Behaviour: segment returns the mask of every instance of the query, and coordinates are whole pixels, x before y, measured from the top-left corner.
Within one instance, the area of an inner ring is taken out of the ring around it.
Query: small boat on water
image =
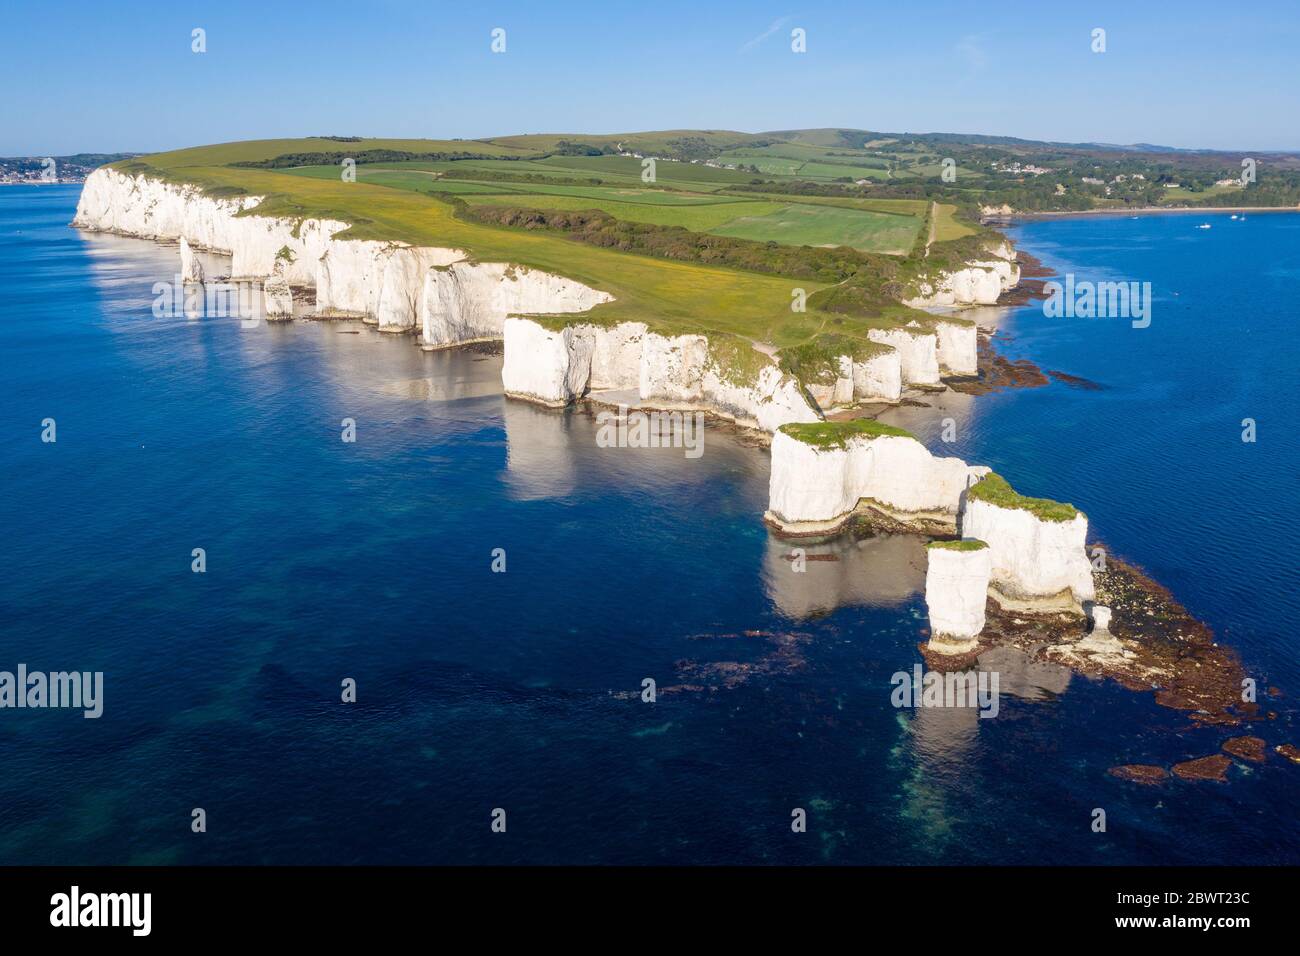
[[[1211,228],[1211,224],[1207,223],[1202,223],[1195,228],[1201,229],[1205,229],[1207,230]]]

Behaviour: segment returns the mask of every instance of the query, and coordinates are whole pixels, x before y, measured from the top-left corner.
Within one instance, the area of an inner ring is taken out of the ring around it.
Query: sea
[[[177,248],[70,229],[80,186],[0,188],[0,423],[0,671],[103,674],[98,718],[77,707],[0,708],[0,864],[1300,864],[1300,769],[1271,750],[1300,740],[1294,703],[1300,690],[1296,288],[1300,287],[1300,214],[1059,217],[1015,224],[1009,236],[1062,277],[1151,283],[1151,321],[1045,316],[1042,303],[979,312],[1004,354],[1085,380],[976,396],[950,394],[898,411],[934,450],[993,466],[1023,493],[1070,501],[1088,514],[1092,538],[1152,575],[1240,655],[1268,715],[1245,731],[1202,728],[1145,694],[1001,651],[981,665],[1001,675],[998,709],[896,707],[896,675],[913,673],[925,625],[923,542],[907,536],[847,537],[808,545],[805,571],[765,525],[769,452],[725,424],[707,427],[703,450],[603,448],[592,408],[541,408],[502,396],[498,349],[423,352],[409,339],[350,322],[242,322],[236,317],[155,314],[156,284],[175,281]],[[1249,731],[1269,742],[1265,764],[1234,762],[1226,781],[1140,785],[1109,775],[1116,764],[1169,764],[1217,752],[1226,736]]]

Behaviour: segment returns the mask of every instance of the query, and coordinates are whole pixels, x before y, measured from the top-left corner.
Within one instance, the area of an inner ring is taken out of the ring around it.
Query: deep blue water
[[[8,187],[0,191],[0,362],[4,381],[0,669],[104,671],[105,714],[95,721],[68,710],[0,710],[0,863],[714,862],[1015,863],[1300,862],[1299,769],[1274,758],[1263,768],[1234,767],[1228,785],[1174,783],[1148,790],[1106,776],[1114,763],[1172,761],[1214,752],[1224,736],[1119,687],[1002,659],[1002,714],[893,709],[889,677],[919,661],[924,553],[909,537],[827,545],[841,556],[795,575],[763,525],[768,456],[714,428],[698,461],[671,450],[598,449],[589,413],[538,409],[500,396],[498,355],[420,352],[408,340],[311,321],[243,329],[235,319],[155,319],[150,286],[176,272],[175,249],[69,230],[77,187]],[[1254,216],[1194,233],[1187,218],[1057,220],[1018,227],[1015,238],[1055,266],[1152,281],[1158,296],[1150,329],[1104,320],[1045,320],[1033,305],[1005,317],[1012,353],[1107,385],[1100,393],[1053,386],[983,397],[960,407],[958,453],[996,466],[1024,491],[1075,501],[1112,549],[1143,565],[1238,649],[1259,681],[1300,694],[1294,630],[1297,606],[1294,289],[1300,276],[1300,216]],[[1259,732],[1272,744],[1299,738],[1288,700]],[[1258,419],[1258,443],[1240,442],[1241,418]],[[808,833],[790,832],[793,807],[808,810]],[[654,705],[638,699],[643,677],[662,688]],[[507,833],[489,831],[494,807],[507,809]],[[193,807],[207,810],[207,833],[190,832]],[[340,702],[340,681],[357,680],[357,703]],[[191,573],[191,549],[206,549],[207,573]],[[340,441],[342,418],[357,420],[357,442]],[[492,549],[506,549],[507,573],[491,573]],[[57,443],[40,441],[44,418],[56,419]],[[1107,833],[1090,830],[1095,807],[1107,810]]]

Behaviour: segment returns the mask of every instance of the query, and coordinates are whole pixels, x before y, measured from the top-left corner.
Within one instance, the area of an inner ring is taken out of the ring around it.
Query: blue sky
[[[1067,3],[972,2],[744,3],[727,0],[494,3],[393,0],[258,2],[50,1],[6,4],[0,23],[0,155],[54,155],[82,151],[155,150],[231,140],[310,134],[475,137],[525,132],[612,132],[674,128],[772,129],[838,126],[888,131],[990,133],[1060,141],[1141,142],[1228,149],[1300,149],[1300,2]],[[207,30],[207,53],[191,53],[191,29]],[[807,53],[791,53],[790,30],[807,32]],[[506,29],[506,53],[490,52],[492,28]],[[1091,52],[1091,31],[1106,29],[1106,53]]]

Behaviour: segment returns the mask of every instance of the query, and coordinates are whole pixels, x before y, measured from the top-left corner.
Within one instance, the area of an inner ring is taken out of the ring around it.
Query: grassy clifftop
[[[873,438],[884,437],[898,437],[916,440],[914,435],[904,429],[882,423],[872,419],[856,419],[848,421],[828,421],[808,423],[791,423],[780,426],[780,432],[803,443],[819,449],[833,449],[846,447],[848,441],[855,437]]]
[[[906,259],[870,251],[875,246],[912,248],[925,216],[922,205],[910,200],[805,197],[732,191],[750,174],[686,159],[693,152],[767,148],[772,138],[719,131],[671,131],[621,136],[524,136],[472,141],[322,137],[228,143],[150,155],[115,164],[121,171],[199,186],[210,195],[264,197],[248,214],[298,219],[331,218],[352,224],[339,238],[389,240],[462,249],[472,260],[508,262],[563,275],[614,295],[614,301],[564,321],[641,321],[662,334],[719,333],[780,348],[803,347],[806,355],[826,351],[826,334],[869,350],[868,329],[893,326],[922,315],[902,307],[888,281],[913,270]],[[640,182],[641,159],[613,154],[619,149],[676,152],[681,162],[660,161],[656,183]],[[364,156],[356,182],[344,182],[333,162],[348,156]],[[821,310],[822,293],[847,282],[861,293],[836,297],[833,312]],[[810,302],[806,312],[791,308],[803,296]],[[586,215],[581,236],[571,223]],[[810,237],[834,241],[809,244]]]
[[[1002,508],[1023,510],[1028,511],[1043,520],[1057,522],[1071,521],[1080,513],[1073,505],[1048,499],[1028,497],[1017,493],[1005,479],[996,473],[990,472],[968,491],[968,500],[982,501]]]

